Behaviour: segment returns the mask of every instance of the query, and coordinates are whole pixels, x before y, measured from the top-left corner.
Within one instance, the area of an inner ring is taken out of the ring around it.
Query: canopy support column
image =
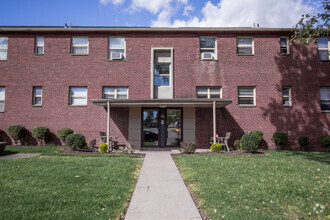
[[[215,145],[216,141],[216,101],[213,101],[213,142]]]
[[[110,103],[108,100],[107,105],[107,136],[106,143],[108,147],[107,150],[108,153],[110,149],[109,141],[110,139]]]

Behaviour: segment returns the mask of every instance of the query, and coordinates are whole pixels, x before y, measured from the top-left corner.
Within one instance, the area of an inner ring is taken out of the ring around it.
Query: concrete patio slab
[[[38,156],[41,154],[39,153],[20,153],[16,154],[12,154],[8,155],[0,156],[0,159],[12,159],[27,158]]]
[[[146,152],[146,156],[140,173],[136,187],[125,218],[127,220],[168,219],[202,219],[186,187],[174,162],[171,157],[170,152],[162,151],[164,152]]]

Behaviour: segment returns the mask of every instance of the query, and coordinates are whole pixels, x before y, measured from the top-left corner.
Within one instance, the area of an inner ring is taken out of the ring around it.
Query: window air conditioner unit
[[[213,54],[214,53],[202,53],[202,59],[205,60],[213,60],[214,59]]]
[[[120,52],[111,52],[111,58],[110,56],[111,60],[122,60],[123,58],[123,54]]]

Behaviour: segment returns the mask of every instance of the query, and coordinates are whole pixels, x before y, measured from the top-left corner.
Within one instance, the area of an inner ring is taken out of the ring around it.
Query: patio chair
[[[219,137],[218,142],[219,143],[226,146],[226,148],[228,152],[230,151],[228,145],[228,140],[230,139],[231,133],[232,132],[226,132],[226,133],[225,137]]]

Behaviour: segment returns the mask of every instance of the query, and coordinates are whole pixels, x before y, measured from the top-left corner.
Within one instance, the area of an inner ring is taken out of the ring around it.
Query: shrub
[[[304,147],[308,145],[309,139],[307,136],[301,136],[298,138],[298,142],[300,146],[300,147]]]
[[[182,142],[180,143],[181,147],[181,152],[189,154],[194,153],[196,149],[196,145],[192,143],[184,142]]]
[[[65,141],[67,137],[68,136],[73,133],[73,130],[69,128],[64,128],[57,130],[56,135],[57,133],[57,136],[60,140]]]
[[[252,131],[244,134],[241,139],[240,141],[240,145],[242,149],[250,152],[256,152],[258,149],[262,139],[263,135],[264,134],[260,131],[255,130],[257,131]]]
[[[45,127],[36,127],[38,128],[34,128],[32,132],[32,136],[38,140],[39,144],[44,145],[44,140],[49,136],[50,132],[49,128]]]
[[[67,137],[65,142],[67,146],[71,148],[76,150],[79,149],[85,149],[87,148],[86,141],[84,135],[76,133],[77,134],[73,133],[75,134],[71,134],[68,136]]]
[[[7,131],[9,136],[13,139],[15,144],[17,144],[20,140],[20,144],[22,144],[22,140],[25,136],[27,131],[25,127],[20,125],[14,125],[9,127],[8,127]]]
[[[235,150],[239,149],[240,147],[240,140],[235,140],[234,142],[234,146],[233,144]]]
[[[214,152],[220,152],[222,147],[222,145],[218,143],[214,143],[216,144],[212,144],[210,148],[211,151]]]
[[[320,142],[324,147],[330,147],[330,135],[325,135],[321,137]]]
[[[99,152],[104,153],[108,152],[107,151],[108,145],[105,143],[101,143],[99,146]]]
[[[273,139],[277,147],[278,146],[281,150],[286,143],[287,143],[288,139],[288,134],[287,134],[284,132],[275,132],[273,135]]]

